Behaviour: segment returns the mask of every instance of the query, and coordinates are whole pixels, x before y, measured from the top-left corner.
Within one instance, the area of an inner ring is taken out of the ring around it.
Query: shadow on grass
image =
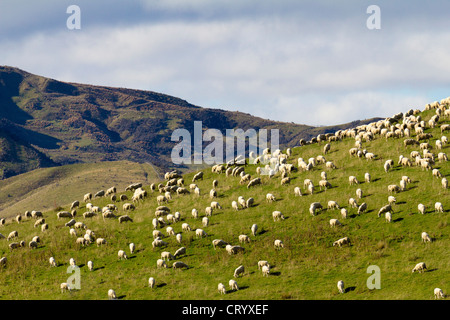
[[[398,218],[392,221],[395,222],[399,222],[405,219],[403,218]]]
[[[354,286],[350,287],[348,287],[345,289],[345,293],[347,293],[355,290],[357,288]]]
[[[158,288],[159,288],[163,287],[167,285],[167,283],[162,283],[155,286]]]

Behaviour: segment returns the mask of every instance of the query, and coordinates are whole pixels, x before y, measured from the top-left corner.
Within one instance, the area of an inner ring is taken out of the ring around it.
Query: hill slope
[[[35,219],[25,219],[19,224],[8,219],[0,232],[6,236],[15,229],[19,235],[17,241],[24,240],[26,244],[37,234],[41,239],[38,249],[20,248],[10,251],[6,239],[0,240],[0,253],[8,259],[6,267],[0,273],[0,299],[107,299],[107,291],[112,287],[121,299],[384,299],[433,300],[433,288],[440,287],[448,296],[450,279],[450,261],[448,253],[450,242],[449,214],[450,204],[449,189],[442,188],[441,179],[433,176],[431,170],[422,170],[419,166],[403,167],[397,164],[400,155],[410,156],[411,151],[421,151],[418,146],[403,146],[403,138],[384,138],[376,134],[374,140],[362,140],[362,148],[377,155],[373,161],[349,155],[349,150],[355,146],[355,139],[347,138],[330,144],[332,148],[327,154],[323,154],[323,144],[313,144],[295,148],[287,162],[297,167],[297,158],[307,159],[321,155],[336,165],[336,169],[327,168],[325,164],[318,164],[309,171],[295,171],[289,174],[291,181],[289,185],[280,185],[280,172],[273,177],[261,176],[262,184],[251,188],[239,183],[240,177],[212,173],[210,169],[204,170],[203,180],[195,181],[201,191],[200,197],[191,192],[187,195],[172,194],[172,198],[166,205],[172,213],[181,212],[181,220],[170,225],[175,232],[182,235],[182,243],[177,243],[174,236],[167,236],[166,227],[159,227],[168,246],[164,248],[152,248],[152,220],[158,204],[156,198],[159,194],[144,186],[148,193],[144,200],[137,203],[135,211],[124,211],[122,202],[118,202],[116,216],[128,214],[134,222],[119,223],[117,219],[84,218],[80,215],[86,210],[83,202],[75,219],[94,231],[97,237],[106,238],[107,244],[98,248],[96,244],[80,247],[64,225],[69,219],[56,219],[56,210],[43,213],[50,229],[43,231],[34,227]],[[170,268],[157,268],[156,262],[163,250],[173,253],[182,246],[187,248],[186,254],[176,258],[190,267],[183,271]],[[74,258],[79,267],[81,288],[70,293],[60,293],[60,283],[68,281],[67,269],[69,258]],[[248,235],[252,242],[240,244],[246,249],[244,253],[229,255],[225,249],[213,248],[212,239],[220,239],[238,246],[240,234]],[[214,210],[207,227],[202,225],[205,209],[212,201],[209,196],[213,179],[218,179],[217,198],[223,209]],[[385,205],[390,194],[396,197],[392,222],[388,223],[383,216],[377,217],[378,210]],[[440,151],[448,154],[449,146],[445,145],[442,150],[435,150],[435,141],[441,137],[439,126],[431,128],[427,125],[423,131],[434,134],[429,140],[435,159]],[[239,196],[255,198],[254,206],[236,211],[231,208],[231,201],[237,201]],[[237,279],[240,291],[229,290],[228,282],[239,265],[245,266],[245,273]],[[393,194],[388,191],[387,185],[398,184],[404,175],[412,179],[404,191]],[[379,267],[380,289],[371,289],[366,284],[372,280],[369,266]],[[450,174],[450,163],[437,161],[432,165],[448,178]],[[347,203],[352,196],[360,204],[367,203],[367,210],[360,214]],[[340,207],[348,210],[347,219],[343,218],[339,210],[326,209],[329,200],[337,201]],[[271,267],[269,277],[264,277],[257,266],[259,260],[267,260]],[[193,230],[204,229],[208,236],[204,238],[197,238],[194,231],[182,231],[182,223],[188,223]],[[324,191],[317,187],[323,170],[332,187]],[[309,213],[309,205],[314,202],[319,202],[325,207],[314,216]],[[308,194],[304,186],[304,179],[311,179],[316,187],[314,194]],[[412,273],[413,266],[424,261],[429,268],[423,273]],[[352,244],[340,247],[332,245],[335,241],[348,236]],[[86,183],[77,186],[81,193],[98,191]],[[102,207],[111,202],[108,197],[91,201],[94,205]],[[286,219],[275,222],[271,216],[274,210],[281,211]],[[383,163],[390,158],[395,164],[388,173],[383,170]],[[345,281],[346,294],[339,294],[336,285],[339,280]],[[249,165],[244,168],[252,177],[257,177],[256,165]],[[420,234],[425,231],[434,239],[431,243],[423,243]],[[217,291],[219,281],[227,286],[227,295],[220,295]],[[331,228],[329,222],[332,217],[342,221],[342,226]],[[432,109],[421,114],[426,124],[434,113]],[[436,202],[443,203],[444,212],[438,213],[433,209]],[[184,174],[185,185],[191,184],[194,173]],[[275,195],[277,201],[269,203],[265,200],[267,192]],[[125,250],[128,260],[118,260],[118,250]],[[148,277],[156,278],[156,288],[148,288]],[[57,268],[49,266],[48,258],[54,256],[58,264]],[[283,240],[284,248],[274,249],[275,239]],[[349,178],[353,174],[361,183],[350,186]],[[294,186],[300,186],[303,196],[299,197],[294,195]],[[251,235],[250,228],[255,223],[259,226],[256,236]],[[426,205],[425,215],[418,213],[418,203]],[[360,187],[363,192],[363,199],[357,199],[355,191]],[[89,260],[94,261],[94,271],[89,271],[86,265]],[[193,208],[198,209],[200,218],[195,219],[191,214]],[[131,254],[128,245],[132,242],[136,244],[136,251]],[[371,173],[371,182],[364,182],[365,172]],[[441,118],[439,125],[450,123],[448,118]],[[78,236],[82,236],[86,230],[77,229]]]
[[[178,98],[154,92],[121,88],[115,88],[63,82],[31,74],[22,70],[0,65],[0,134],[3,144],[25,146],[27,150],[28,158],[21,154],[11,154],[9,161],[1,158],[2,154],[0,148],[0,169],[4,169],[3,178],[22,173],[41,167],[86,162],[127,160],[142,163],[149,162],[159,167],[166,169],[173,165],[170,160],[171,151],[176,142],[171,142],[171,134],[175,129],[184,128],[193,134],[194,121],[201,121],[204,129],[212,128],[220,130],[225,136],[225,129],[265,129],[278,128],[280,133],[280,143],[282,147],[294,146],[301,138],[308,140],[319,133],[337,129],[324,127],[316,128],[304,125],[266,120],[245,113],[198,107]],[[13,137],[1,133],[15,131]],[[348,127],[356,124],[345,124],[341,127]]]

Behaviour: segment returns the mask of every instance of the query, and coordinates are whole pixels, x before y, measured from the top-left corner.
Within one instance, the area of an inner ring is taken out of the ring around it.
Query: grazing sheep
[[[211,190],[210,191],[210,197],[211,199],[216,198],[217,198],[217,191],[213,189]]]
[[[165,261],[161,259],[158,259],[157,262],[157,268],[163,268],[161,267],[167,268],[168,268],[168,267]]]
[[[349,176],[349,184],[351,185],[355,184],[359,184],[359,182],[355,176]]]
[[[210,205],[212,209],[223,209],[218,202],[214,201],[210,203],[212,204]]]
[[[253,224],[251,227],[251,231],[253,236],[256,236],[256,233],[258,228],[257,224]]]
[[[89,244],[89,241],[87,240],[83,237],[78,237],[76,240],[76,244],[78,244],[82,246],[85,246]]]
[[[388,205],[386,205],[381,208],[380,209],[378,213],[378,217],[382,216],[380,215],[387,212],[392,211],[392,207],[389,203]]]
[[[118,259],[121,260],[123,259],[127,260],[128,258],[128,257],[125,252],[124,250],[119,250],[118,253]]]
[[[235,280],[231,279],[230,281],[229,279],[229,285],[231,290],[239,290],[239,288],[237,282]]]
[[[277,249],[284,248],[284,244],[281,240],[277,239],[274,242],[274,247]]]
[[[315,216],[315,211],[319,209],[319,210],[323,209],[323,206],[318,202],[314,202],[310,204],[309,211],[312,216]]]
[[[232,208],[237,211],[239,210],[239,207],[237,202],[236,201],[232,201]]]
[[[443,206],[441,202],[436,202],[435,205],[435,212],[442,213],[444,212]]]
[[[92,271],[93,271],[94,266],[92,261],[88,261],[87,264],[89,270]]]
[[[443,178],[443,176],[439,170],[437,169],[432,169],[432,175],[438,178]]]
[[[290,178],[288,177],[286,177],[281,180],[281,185],[290,184]]]
[[[354,198],[350,198],[348,201],[349,205],[353,208],[357,208],[358,206],[357,202]]]
[[[254,199],[252,198],[248,198],[246,202],[246,208],[248,208],[252,207],[254,203]]]
[[[333,243],[333,246],[338,246],[340,247],[345,244],[349,244],[350,242],[349,238],[347,237],[343,237],[345,238],[342,238],[338,240]]]
[[[174,236],[175,234],[173,228],[169,226],[169,227],[166,228],[166,232],[168,236]]]
[[[50,257],[49,259],[49,263],[51,267],[57,267],[57,265],[56,261],[54,257]]]
[[[21,247],[21,244],[17,242],[12,242],[14,243],[10,243],[8,246],[11,252],[13,250]]]
[[[283,220],[285,219],[283,214],[279,211],[274,211],[272,214],[274,222],[275,221]]]
[[[40,225],[43,225],[45,223],[45,219],[44,218],[40,218],[42,219],[39,219],[35,222],[34,227],[36,227]]]
[[[150,288],[154,288],[154,287],[156,283],[155,279],[152,277],[150,277],[148,281],[149,285]]]
[[[422,214],[425,214],[426,207],[424,206],[426,205],[420,204],[418,206],[418,212]]]
[[[250,238],[246,235],[239,235],[239,237],[238,238],[240,243],[249,243],[251,242]]]
[[[119,223],[126,222],[133,222],[133,219],[127,215],[122,215],[124,216],[120,216],[119,219],[118,217]]]
[[[342,226],[342,223],[337,219],[330,219],[330,221],[329,222],[331,227]]]
[[[348,212],[347,209],[343,208],[342,208],[340,212],[342,217],[344,218],[342,219],[346,219],[347,217]]]
[[[176,241],[181,244],[182,240],[182,236],[179,232],[176,236]]]
[[[33,249],[37,249],[38,247],[38,243],[35,241],[30,241],[29,244],[29,248]]]
[[[323,187],[326,191],[328,187],[329,188],[331,188],[332,187],[330,182],[326,180],[320,180],[319,182],[319,186],[322,191],[322,189]],[[300,188],[296,187],[296,190],[297,188],[300,192]],[[300,194],[301,196],[301,191]]]
[[[335,209],[340,209],[340,208],[336,201],[328,201],[327,208],[328,210]]]
[[[365,181],[366,183],[370,183],[371,181],[371,175],[369,173],[365,173]]]
[[[193,183],[197,180],[203,180],[203,172],[197,172],[199,173],[195,174],[192,180],[192,184]]]
[[[213,247],[215,250],[217,246],[222,248],[227,246],[229,244],[221,239],[216,239],[212,241]]]
[[[179,261],[175,261],[177,262],[174,262],[172,266],[173,266],[174,269],[178,269],[187,268],[185,269],[189,268],[188,265],[183,262]]]
[[[434,291],[434,295],[435,299],[437,299],[444,298],[445,296],[442,289],[438,288],[435,288]]]
[[[191,228],[189,224],[187,223],[183,223],[182,226],[182,231],[191,231]]]
[[[439,154],[438,152],[438,161],[442,162],[447,161],[448,161],[448,157],[446,153],[444,153],[440,152]]]
[[[41,230],[43,232],[49,228],[49,225],[47,223],[44,223],[43,225],[42,223]]]
[[[219,283],[218,286],[218,292],[221,294],[226,294],[226,290],[225,285],[224,285],[221,283]]]
[[[73,267],[76,266],[76,262],[74,258],[70,258],[69,261],[69,265]]]
[[[77,222],[73,225],[75,229],[87,229],[87,227],[84,223],[80,222]]]
[[[157,201],[158,205],[162,205],[160,204],[164,203],[168,202],[168,200],[164,195],[161,195],[157,196]]]
[[[400,192],[400,190],[401,190],[399,186],[395,185],[389,185],[388,188],[388,192],[392,193],[393,192]]]
[[[416,265],[412,270],[412,273],[416,272],[416,271],[420,273],[423,273],[427,268],[425,263],[423,262],[421,262],[417,264]]]
[[[170,252],[166,251],[162,252],[161,253],[161,260],[162,258],[165,262],[166,259],[170,261],[170,260],[174,260],[175,258]]]
[[[212,216],[213,210],[213,208],[211,207],[206,207],[205,210],[205,215],[208,216]]]
[[[270,193],[269,192],[266,196],[266,202],[270,202],[269,203],[276,201],[276,199],[274,195]]]
[[[263,277],[264,276],[269,276],[270,272],[270,266],[268,265],[263,265],[261,270],[262,270]]]
[[[164,241],[159,239],[155,239],[152,243],[152,247],[153,249],[157,247],[164,247],[162,246],[166,247],[168,244],[168,243]]]
[[[243,275],[245,271],[245,269],[243,265],[240,265],[239,267],[235,269],[234,273],[234,277],[237,278],[241,275]]]
[[[186,248],[184,247],[180,247],[182,248],[177,249],[174,254],[173,256],[176,257],[176,258],[186,254]]]
[[[432,240],[428,233],[426,232],[422,232],[421,235],[422,240],[424,243],[428,242],[432,242]]]
[[[387,212],[386,211],[385,216],[386,221],[390,223],[392,220],[392,214],[391,212]]]
[[[387,160],[384,164],[384,169],[386,173],[390,170],[391,167],[390,160]]]
[[[388,201],[390,205],[391,205],[395,204],[396,200],[396,198],[392,196],[388,196]]]
[[[70,291],[71,289],[71,288],[68,283],[61,283],[60,285],[61,293],[63,293],[65,291]]]
[[[261,184],[261,178],[257,178],[253,179],[248,183],[247,188],[248,190],[251,187]]]
[[[18,233],[17,231],[13,231],[11,232],[10,232],[7,238],[7,241],[9,241],[13,239],[18,237]]]
[[[227,244],[225,248],[226,248],[226,250],[230,255],[234,254],[238,254],[240,252],[244,252],[245,250],[246,249],[240,246],[232,246]]]
[[[209,224],[209,218],[205,216],[205,217],[202,218],[202,223],[203,227],[207,227]]]
[[[135,210],[135,206],[133,204],[129,203],[125,203],[124,205],[123,203],[123,210],[126,211],[131,210]],[[159,200],[158,203],[159,205]],[[163,195],[162,197],[164,197]]]
[[[113,289],[109,289],[108,292],[108,296],[109,300],[116,300],[117,298],[115,291]]]
[[[97,246],[104,245],[107,243],[105,239],[103,238],[97,238],[96,241]]]
[[[194,208],[193,210],[192,208],[191,214],[194,219],[197,219],[198,217],[198,210]]]
[[[329,161],[327,161],[326,164],[326,168],[333,169],[337,169],[337,168],[333,162]]]
[[[206,237],[207,237],[207,233],[204,230],[200,229],[196,229],[196,237],[201,237],[199,238]]]
[[[442,178],[441,183],[443,188],[446,189],[448,188],[448,182],[447,178],[443,177],[445,178]]]
[[[135,250],[135,246],[136,247],[134,243],[131,243],[129,244],[130,254],[133,254]]]
[[[363,197],[363,193],[362,189],[358,188],[356,191],[356,195],[358,199],[361,199]]]
[[[345,292],[344,289],[344,283],[341,279],[339,282],[338,280],[337,286],[340,293],[344,293]]]
[[[268,266],[270,267],[269,263],[267,262],[269,261],[262,260],[260,261],[258,261],[258,269],[260,269],[264,266]]]

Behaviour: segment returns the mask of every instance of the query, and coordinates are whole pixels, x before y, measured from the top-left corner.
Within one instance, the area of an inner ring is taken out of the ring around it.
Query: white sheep
[[[128,257],[125,252],[124,250],[119,250],[118,253],[118,259],[121,260],[123,259],[127,260],[128,258]]]
[[[255,235],[256,237],[256,233],[258,228],[257,224],[253,224],[251,227],[251,231],[254,237]]]
[[[250,239],[247,235],[239,235],[239,237],[238,238],[240,243],[250,243],[251,240]]]
[[[279,211],[273,211],[272,216],[273,216],[273,220],[275,221],[284,220],[285,218],[283,214]]]
[[[337,219],[330,219],[329,223],[331,227],[342,226],[342,223]]]
[[[51,267],[56,267],[57,265],[56,261],[54,257],[50,257],[49,259],[49,263]]]
[[[148,283],[150,288],[154,288],[154,287],[156,283],[155,279],[153,277],[149,277]]]
[[[337,202],[335,201],[328,201],[328,202],[327,206],[328,210],[335,209],[340,209],[340,208]]]
[[[270,267],[269,263],[267,263],[269,262],[265,260],[261,260],[259,261],[258,262],[258,269],[260,269],[264,266],[268,266]]]
[[[390,223],[392,220],[392,213],[388,211],[388,212],[385,213],[385,217],[386,221]]]
[[[166,259],[170,261],[170,260],[174,260],[175,258],[170,252],[166,251],[162,252],[161,253],[161,260],[162,258],[165,262]]]
[[[61,293],[63,293],[65,291],[70,291],[71,289],[70,285],[67,283],[61,283],[60,285]]]
[[[97,238],[96,241],[97,246],[103,245],[107,243],[106,240],[107,239],[101,238]]]
[[[231,279],[230,281],[229,279],[229,285],[231,290],[239,290],[239,288],[237,282],[235,280]]]
[[[266,201],[270,203],[276,201],[276,199],[274,195],[270,193],[269,192],[266,196]]]
[[[358,188],[356,191],[356,194],[357,198],[361,199],[363,197],[363,193],[362,189]]]
[[[274,247],[277,249],[284,248],[284,244],[281,240],[277,239],[274,242]]]
[[[135,244],[133,243],[131,243],[129,244],[130,254],[133,254],[135,250]]]
[[[412,270],[412,273],[416,272],[416,271],[420,273],[423,273],[427,268],[425,263],[423,262],[421,262],[417,264],[416,265]]]
[[[344,283],[341,279],[339,282],[338,280],[337,286],[340,293],[344,293],[345,292],[344,289]]]
[[[108,292],[108,296],[109,300],[113,300],[117,299],[117,296],[114,290],[113,289],[109,289]]]
[[[236,201],[232,201],[232,208],[237,211],[239,210],[239,207],[237,202]]]
[[[261,270],[262,270],[263,277],[264,276],[269,276],[270,270],[270,266],[268,265],[263,265]]]
[[[206,237],[207,235],[207,233],[202,229],[196,229],[196,237],[201,237],[199,238]]]
[[[435,212],[442,213],[444,212],[443,206],[441,202],[436,202],[435,205]]]
[[[349,184],[351,185],[355,184],[359,184],[359,182],[355,176],[349,176]]]
[[[435,288],[434,291],[434,295],[435,299],[437,299],[444,298],[445,296],[442,289],[438,288]]]
[[[159,268],[164,268],[162,267],[167,268],[168,268],[168,267],[165,261],[161,259],[158,259],[157,262],[157,267]]]
[[[358,206],[357,202],[354,198],[350,198],[348,201],[349,205],[353,208],[357,208]]]
[[[93,260],[92,262],[91,260],[87,262],[88,269],[91,271],[93,271],[94,266],[93,265]]]
[[[388,196],[388,202],[391,206],[392,205],[396,202],[396,198],[392,196]]]
[[[370,183],[371,181],[371,175],[369,173],[365,173],[365,181],[366,183]]]
[[[210,205],[212,209],[223,209],[218,202],[214,201],[210,203]]]
[[[240,265],[239,267],[235,269],[234,273],[234,277],[237,278],[241,275],[243,275],[245,271],[245,269],[243,265]]]
[[[182,226],[182,231],[191,231],[191,228],[189,224],[187,223],[183,223]]]
[[[227,243],[221,239],[214,239],[212,242],[214,250],[215,250],[217,246],[222,248],[228,245],[228,243]]]
[[[443,177],[445,178],[442,178],[441,183],[443,188],[446,189],[448,188],[448,182],[447,178]]]
[[[343,237],[345,238],[342,238],[338,240],[333,243],[333,246],[337,246],[336,245],[340,247],[345,244],[349,244],[350,242],[349,238],[347,237]]]
[[[69,265],[73,267],[76,266],[76,262],[74,258],[70,258],[69,261]]]
[[[189,268],[188,265],[181,261],[177,261],[173,263],[172,267],[175,269]]]
[[[343,208],[342,208],[340,212],[342,217],[344,218],[342,219],[346,219],[348,214],[348,213],[347,209]]]
[[[226,290],[225,285],[224,285],[221,283],[219,283],[218,286],[218,292],[221,294],[226,294]]]
[[[418,212],[421,214],[425,214],[426,207],[424,206],[426,205],[420,204],[418,206]]]
[[[432,240],[428,233],[426,232],[422,232],[421,235],[422,240],[424,243],[428,242],[432,242]]]

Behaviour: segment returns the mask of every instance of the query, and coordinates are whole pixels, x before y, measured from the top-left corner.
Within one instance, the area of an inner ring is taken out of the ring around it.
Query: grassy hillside
[[[129,161],[116,161],[114,162],[103,162],[88,164],[77,164],[55,167],[38,169],[0,181],[0,217],[14,217],[18,214],[22,214],[27,210],[36,210],[45,211],[69,204],[76,199],[82,198],[87,188],[94,192],[114,186],[123,191],[132,181],[148,184],[158,180],[158,174],[151,164],[140,164]]]
[[[404,168],[396,164],[400,155],[408,156],[412,150],[420,151],[418,146],[403,147],[403,138],[381,138],[377,136],[375,140],[362,143],[362,148],[377,155],[374,161],[350,156],[348,150],[354,146],[355,140],[351,138],[331,143],[331,151],[324,157],[336,165],[338,169],[327,169],[323,163],[310,170],[290,173],[291,185],[281,185],[279,172],[275,177],[261,176],[263,184],[250,188],[239,184],[239,177],[230,177],[204,170],[204,179],[197,182],[202,195],[174,195],[167,205],[172,212],[181,212],[182,220],[171,225],[176,233],[182,233],[182,244],[178,244],[173,236],[163,238],[169,243],[167,248],[152,248],[152,221],[157,204],[156,199],[158,192],[151,192],[147,185],[148,197],[136,204],[136,210],[127,212],[135,221],[119,224],[117,219],[104,220],[99,216],[85,220],[81,215],[85,210],[83,202],[76,218],[109,243],[101,248],[94,244],[80,248],[64,225],[69,219],[56,220],[56,209],[43,213],[50,228],[43,232],[34,226],[34,219],[26,219],[20,224],[10,221],[0,228],[2,234],[6,236],[13,230],[18,230],[19,238],[27,243],[37,234],[42,238],[38,249],[20,248],[10,252],[7,239],[0,240],[0,255],[8,258],[7,266],[0,271],[0,299],[107,299],[107,290],[113,287],[120,299],[384,299],[433,299],[433,289],[439,287],[448,295],[450,291],[449,224],[449,189],[442,188],[440,179],[433,177],[431,172],[416,166]],[[405,174],[413,180],[405,190],[395,194],[397,201],[393,209],[393,221],[389,224],[383,217],[377,218],[378,209],[387,204],[388,185],[397,184]],[[187,247],[187,254],[177,259],[189,265],[188,270],[158,269],[155,263],[163,251],[175,252],[181,246]],[[67,293],[61,293],[59,284],[68,280],[67,267],[72,256],[80,267],[81,289]],[[251,243],[242,244],[246,252],[231,256],[223,249],[213,249],[212,239],[222,239],[234,245],[239,244],[238,236],[242,234],[250,235]],[[209,195],[213,179],[219,180],[217,200],[224,209],[214,211],[208,227],[202,227],[201,217],[211,202]],[[288,162],[296,166],[299,156],[306,160],[323,154],[324,143],[295,148]],[[317,188],[313,195],[307,194],[302,182],[309,177],[317,187],[322,170],[327,172],[332,188],[325,191]],[[366,284],[370,275],[366,269],[373,264],[380,268],[381,289],[369,289]],[[363,189],[363,197],[358,203],[367,202],[368,210],[357,216],[357,210],[348,206],[348,198],[356,198],[356,188]],[[255,198],[255,206],[237,211],[231,209],[231,202],[240,196]],[[74,189],[81,194],[98,190],[87,180],[71,187],[71,200],[82,199],[74,194]],[[233,272],[240,264],[245,266],[245,274],[237,280],[240,291],[229,291],[228,281],[233,278]],[[326,210],[328,200],[334,200],[349,211],[347,219],[343,219],[338,210]],[[189,223],[193,230],[201,227],[209,235],[205,238],[197,238],[194,231],[181,231],[181,223]],[[258,260],[267,260],[271,266],[271,274],[264,278],[257,266]],[[448,178],[450,174],[449,162],[436,162],[433,166]],[[312,217],[308,210],[310,203],[318,201],[326,208]],[[429,141],[432,147],[441,136],[439,127],[424,130],[434,135]],[[423,261],[429,268],[425,273],[412,273],[413,266]],[[345,236],[350,237],[351,245],[333,247],[333,242]],[[276,210],[282,211],[286,220],[274,222],[271,213]],[[382,169],[386,159],[393,159],[396,165],[387,173]],[[420,238],[424,230],[435,240],[425,245]],[[125,250],[130,259],[120,261],[116,256],[119,249]],[[338,218],[344,226],[331,228],[328,221],[332,218]],[[339,294],[336,285],[339,280],[345,281],[346,293]],[[107,197],[93,201],[93,205],[104,206],[111,202]],[[444,213],[434,213],[434,204],[439,201],[444,205]],[[221,282],[227,286],[227,295],[217,293],[217,285]],[[347,178],[351,175],[355,175],[361,184],[350,186]],[[285,247],[277,251],[273,245],[275,239],[283,240]],[[255,164],[244,168],[253,177],[257,177]],[[277,202],[267,203],[265,197],[270,192],[276,196]],[[148,287],[148,277],[155,277],[157,287],[152,289]],[[299,185],[304,195],[296,198],[292,189]],[[416,207],[422,202],[427,208],[425,214],[419,214]],[[47,259],[54,256],[59,267],[51,268]],[[434,110],[421,113],[422,119],[427,120],[434,114]],[[190,214],[193,208],[199,209],[200,219],[194,219]],[[251,235],[250,228],[255,222],[259,228],[256,236]],[[372,183],[363,182],[366,171],[371,174]],[[119,202],[117,215],[124,215],[123,202]],[[131,255],[128,246],[132,242],[136,244],[136,252]],[[187,185],[191,183],[193,173],[183,176]],[[86,265],[89,260],[94,261],[94,271],[89,271]],[[431,150],[436,156],[438,152],[450,153],[447,144],[442,151]],[[438,124],[449,123],[448,118]],[[165,228],[158,228],[165,234]],[[85,232],[78,230],[79,236]]]

